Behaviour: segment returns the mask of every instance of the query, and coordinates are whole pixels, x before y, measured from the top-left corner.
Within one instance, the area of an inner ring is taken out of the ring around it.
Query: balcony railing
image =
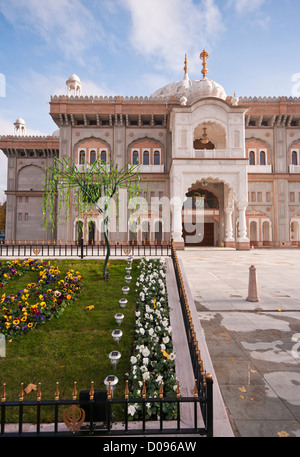
[[[195,158],[204,159],[236,159],[245,158],[243,149],[241,148],[238,148],[234,149],[204,149],[198,150],[200,149],[194,149],[194,156]]]

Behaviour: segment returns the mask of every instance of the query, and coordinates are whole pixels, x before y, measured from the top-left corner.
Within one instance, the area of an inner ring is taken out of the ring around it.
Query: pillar
[[[176,249],[184,249],[184,240],[182,236],[182,200],[178,197],[174,197],[171,202],[172,214],[172,224],[171,235],[173,239],[174,243]]]
[[[239,229],[237,242],[235,247],[239,250],[249,250],[250,248],[250,243],[247,234],[246,213],[247,203],[243,202],[239,202],[237,206],[238,206],[239,216]]]
[[[233,227],[232,220],[233,208],[231,207],[229,207],[225,209],[225,216],[226,214],[225,221],[225,247],[235,247],[236,244],[233,235]]]

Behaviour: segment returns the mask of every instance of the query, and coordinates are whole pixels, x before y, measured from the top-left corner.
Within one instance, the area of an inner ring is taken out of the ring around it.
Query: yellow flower
[[[31,328],[33,325],[33,323],[28,323],[28,328]]]
[[[6,329],[8,329],[9,328],[11,324],[7,322],[4,324],[6,325]]]
[[[25,322],[27,320],[27,316],[25,314],[21,319],[22,322]]]
[[[68,294],[66,298],[69,300],[72,298],[70,294]]]
[[[161,351],[166,358],[169,359],[170,355],[164,350],[161,350]]]
[[[44,301],[40,303],[40,308],[42,309],[46,307],[46,303]]]
[[[95,308],[94,305],[89,305],[91,306],[87,306],[85,309],[87,310],[91,310]]]

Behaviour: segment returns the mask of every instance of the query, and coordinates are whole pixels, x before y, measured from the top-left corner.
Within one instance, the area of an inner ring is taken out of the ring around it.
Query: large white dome
[[[222,85],[212,80],[206,78],[201,80],[184,80],[170,83],[154,92],[150,97],[165,97],[170,98],[174,96],[179,99],[184,95],[189,99],[200,99],[210,97],[214,97],[226,100],[227,95]]]
[[[183,80],[170,83],[154,92],[150,97],[161,97],[168,98],[175,97],[180,100],[184,96],[188,100],[196,100],[209,97],[213,97],[226,100],[227,96],[223,87],[218,83],[206,77],[208,71],[206,67],[206,59],[210,55],[204,50],[200,57],[203,61],[203,68],[202,73],[204,77],[200,80],[189,80],[187,69],[187,59],[185,56],[184,76]]]

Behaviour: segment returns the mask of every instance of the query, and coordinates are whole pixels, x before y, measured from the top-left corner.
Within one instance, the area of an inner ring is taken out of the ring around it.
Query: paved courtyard
[[[246,251],[238,251],[221,248],[189,248],[184,251],[177,251],[178,258],[182,261],[194,301],[218,382],[236,436],[249,437],[268,437],[283,436],[300,437],[300,249],[279,250],[257,249]],[[248,293],[249,268],[253,264],[256,268],[259,302],[250,302],[246,300]]]

